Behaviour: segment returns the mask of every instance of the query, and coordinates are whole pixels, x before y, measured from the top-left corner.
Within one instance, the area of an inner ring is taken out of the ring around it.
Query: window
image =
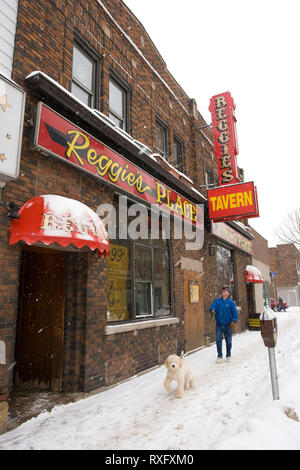
[[[110,255],[108,259],[108,274],[107,297],[107,321],[124,321],[130,319],[132,308],[132,285],[131,252],[131,245],[122,241],[111,242]]]
[[[156,124],[156,151],[160,154],[165,158],[167,157],[168,150],[167,143],[167,127],[159,121],[157,119]]]
[[[95,85],[96,65],[95,61],[84,52],[79,47],[75,45],[73,49],[72,81],[71,92],[80,100],[87,105],[91,107],[95,107]]]
[[[217,258],[218,280],[218,292],[222,292],[221,291],[222,286],[229,286],[231,290],[231,297],[236,301],[236,289],[235,274],[233,258],[233,254],[231,250],[222,245],[217,245]]]
[[[128,88],[123,86],[113,78],[110,78],[109,85],[109,116],[112,121],[116,124],[116,126],[126,131],[128,130]]]
[[[207,168],[205,171],[205,178],[206,188],[209,189],[210,189],[215,186],[218,186],[218,181],[214,175],[212,171],[212,170]]]
[[[135,247],[135,277],[136,275],[135,284],[135,310],[136,316],[144,316],[153,314],[152,295],[152,252],[151,248],[147,246],[143,246],[136,244]]]
[[[169,275],[170,277],[169,268],[169,254],[167,249],[155,247],[157,248],[154,251],[154,260],[153,264],[154,270],[154,281],[153,286],[154,290],[153,294],[154,304],[154,314],[159,316],[164,315],[170,315],[169,282]]]
[[[111,249],[108,261],[107,315],[107,322],[131,321],[150,317],[159,317],[171,315],[170,271],[170,258],[168,241],[162,239],[162,231],[160,227],[160,239],[151,240],[149,235],[149,239],[125,240],[111,240]]]
[[[174,165],[178,170],[182,172],[184,171],[183,152],[183,145],[179,140],[175,138],[174,141]]]

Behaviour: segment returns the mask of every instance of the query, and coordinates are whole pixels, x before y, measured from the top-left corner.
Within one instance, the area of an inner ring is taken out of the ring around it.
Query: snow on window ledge
[[[126,332],[162,326],[179,323],[179,318],[172,317],[172,318],[155,319],[143,321],[136,322],[132,322],[124,324],[108,325],[105,329],[105,334],[108,335]]]

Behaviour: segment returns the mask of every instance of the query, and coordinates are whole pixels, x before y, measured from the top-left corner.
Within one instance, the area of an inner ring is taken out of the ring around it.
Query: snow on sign
[[[0,181],[5,182],[13,179],[17,179],[19,174],[20,158],[24,116],[25,92],[21,89],[12,81],[0,74]]]

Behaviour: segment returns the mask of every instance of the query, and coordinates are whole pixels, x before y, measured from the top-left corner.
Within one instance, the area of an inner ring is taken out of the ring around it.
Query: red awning
[[[14,244],[21,240],[30,245],[32,245],[38,242],[48,246],[49,244],[57,243],[64,247],[73,245],[79,249],[86,246],[93,250],[97,250],[99,257],[106,256],[109,252],[109,244],[106,231],[102,222],[98,215],[88,207],[80,202],[75,200],[56,195],[43,195],[32,198],[25,203],[19,211],[20,219],[14,219],[11,225],[9,243]]]
[[[247,265],[245,271],[245,281],[248,283],[252,282],[253,283],[264,283],[264,280],[261,273],[257,267],[251,265]]]

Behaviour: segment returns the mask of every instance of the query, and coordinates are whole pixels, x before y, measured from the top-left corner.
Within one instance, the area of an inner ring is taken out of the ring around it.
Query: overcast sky
[[[212,96],[229,90],[236,104],[237,132],[239,149],[238,164],[245,172],[245,181],[254,181],[257,187],[260,217],[249,219],[250,224],[269,242],[269,246],[275,246],[279,241],[276,235],[276,230],[288,212],[300,206],[300,64],[300,0],[252,0],[248,2],[235,0],[123,0],[142,23],[165,61],[169,70],[190,98],[195,98],[200,112],[207,122],[212,123],[208,107]]]

